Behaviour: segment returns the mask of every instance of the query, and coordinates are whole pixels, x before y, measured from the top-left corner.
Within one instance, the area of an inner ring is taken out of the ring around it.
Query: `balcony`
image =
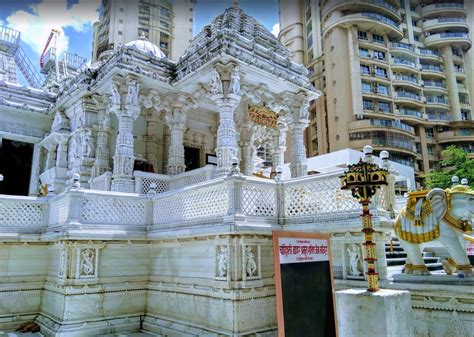
[[[408,44],[404,43],[396,42],[392,42],[391,45],[391,49],[392,53],[397,52],[407,53],[413,56],[416,56],[416,48]]]
[[[387,2],[383,0],[329,0],[323,8],[322,13],[323,19],[331,12],[335,10],[344,11],[348,10],[352,10],[355,8],[362,11],[374,11],[391,18],[396,21],[401,21],[401,17],[398,9],[394,6]]]
[[[454,15],[466,15],[466,12],[464,8],[463,4],[457,3],[451,3],[448,2],[444,3],[438,3],[425,6],[422,9],[422,16],[434,15],[436,14],[449,15],[453,14]]]
[[[403,69],[411,71],[418,71],[417,66],[415,62],[407,59],[403,59],[395,57],[394,56],[391,60],[391,67],[395,69]]]
[[[442,59],[438,52],[434,50],[423,48],[419,48],[419,57],[421,58],[439,61],[442,61]]]
[[[349,130],[353,132],[356,131],[368,131],[378,129],[386,130],[388,128],[398,132],[398,131],[410,134],[410,136],[414,136],[414,128],[406,124],[399,121],[392,120],[378,119],[369,119],[367,120],[363,120],[351,122],[349,125]]]
[[[443,96],[431,96],[427,95],[426,98],[426,104],[429,105],[435,105],[444,108],[449,108],[449,101],[447,97]]]
[[[395,94],[395,98],[394,98],[397,103],[402,103],[414,105],[420,107],[422,106],[422,102],[419,94],[414,93],[410,92],[400,91],[396,91]]]
[[[362,13],[350,14],[340,17],[333,18],[330,16],[326,21],[323,28],[323,37],[332,29],[337,26],[348,27],[355,25],[357,25],[360,30],[367,31],[381,35],[387,34],[392,40],[399,40],[403,38],[403,33],[397,22],[389,18],[379,14],[366,12]]]
[[[439,123],[447,124],[450,120],[450,118],[447,113],[443,112],[439,112],[437,113],[429,113],[427,114],[428,118],[428,122],[431,122],[441,124]]]
[[[430,35],[425,38],[425,46],[433,48],[437,48],[446,45],[458,45],[465,50],[468,50],[471,46],[471,41],[467,33],[455,32],[444,32],[446,33],[441,33]]]
[[[436,138],[438,142],[439,143],[464,142],[473,142],[474,140],[474,130],[458,130],[456,131],[450,131],[442,132],[437,134]]]
[[[424,83],[424,91],[434,92],[438,92],[447,93],[447,88],[444,82],[443,81],[429,80],[425,80]]]
[[[393,84],[399,86],[404,86],[409,87],[415,89],[415,90],[420,89],[421,85],[416,77],[413,76],[396,74],[392,79],[393,80]]]
[[[440,17],[442,18],[431,19],[433,20],[428,20],[423,23],[423,29],[426,33],[432,30],[455,28],[459,28],[464,29],[467,31],[469,30],[469,26],[464,18],[454,17],[451,18],[447,17]]]
[[[398,116],[402,117],[402,118],[411,120],[415,121],[419,121],[418,122],[423,119],[423,114],[420,112],[415,110],[403,108],[404,109],[396,109],[395,111],[395,115]]]
[[[354,148],[361,149],[366,145],[370,145],[379,150],[385,149],[391,152],[397,153],[398,152],[414,156],[416,156],[416,152],[415,148],[414,141],[409,139],[393,137],[387,135],[387,137],[373,137],[365,139],[350,140],[349,143],[350,147]]]
[[[440,77],[446,78],[446,76],[442,67],[440,66],[428,64],[421,64],[421,68],[422,74],[432,75]]]

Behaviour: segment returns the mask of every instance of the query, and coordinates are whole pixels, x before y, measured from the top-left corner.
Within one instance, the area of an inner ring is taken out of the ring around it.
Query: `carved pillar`
[[[274,142],[272,157],[272,165],[273,163],[272,171],[276,173],[276,167],[284,165],[284,154],[286,150],[286,135],[288,128],[284,123],[278,123],[276,128],[273,133],[273,144]]]
[[[59,167],[67,168],[68,167],[67,154],[68,150],[67,141],[67,136],[66,136],[59,140],[59,143],[57,147],[56,162],[56,166]]]
[[[146,123],[147,123],[145,157],[147,159],[148,163],[152,165],[154,173],[157,173],[159,169],[158,166],[158,161],[157,152],[159,143],[158,140],[158,133],[157,135],[158,127],[158,116],[154,112],[150,112],[146,117]]]
[[[56,157],[57,145],[55,144],[49,144],[48,148],[47,149],[48,151],[46,159],[46,170],[50,169],[54,167],[55,167],[56,161]]]
[[[29,187],[29,195],[32,196],[38,196],[39,194],[39,176],[41,171],[41,167],[43,152],[43,147],[37,144],[35,144],[33,149],[32,164]]]
[[[109,143],[109,134],[111,129],[110,124],[110,111],[113,108],[108,106],[108,99],[99,97],[94,97],[99,110],[98,115],[99,124],[98,124],[96,145],[95,154],[95,159],[94,164],[92,170],[92,178],[99,176],[106,172],[110,170],[109,161],[110,156]]]
[[[114,158],[113,178],[111,191],[130,192],[134,192],[133,170],[135,157],[134,156],[134,149],[133,128],[134,120],[138,117],[140,109],[138,105],[138,82],[131,78],[127,78],[127,91],[125,107],[121,109],[121,99],[117,84],[113,84],[113,110],[118,118],[118,133],[116,141],[116,148]]]
[[[170,141],[168,154],[167,173],[170,175],[174,175],[182,173],[185,171],[184,144],[184,133],[186,126],[186,119],[188,110],[195,104],[190,97],[180,94],[170,98],[170,107],[167,109],[165,117],[170,130]]]
[[[304,139],[304,131],[309,124],[309,103],[303,94],[297,94],[292,101],[297,104],[292,104],[292,113],[290,118],[291,140],[291,147],[290,168],[292,177],[299,177],[307,174],[307,162],[306,149]]]

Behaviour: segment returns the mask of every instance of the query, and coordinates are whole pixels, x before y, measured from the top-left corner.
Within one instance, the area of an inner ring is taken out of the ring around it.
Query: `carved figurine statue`
[[[424,243],[437,240],[446,247],[451,258],[446,261],[454,266],[458,274],[472,275],[472,266],[460,242],[460,236],[467,233],[472,232],[472,223],[474,216],[474,191],[467,186],[457,185],[445,190],[437,188],[427,191],[420,191],[409,193],[408,201],[395,221],[395,232],[398,237],[403,248],[407,254],[407,261],[403,272],[409,274],[426,275],[430,274],[424,263],[421,246]],[[452,268],[448,268],[450,274]]]
[[[138,104],[138,82],[136,81],[130,81],[129,85],[128,83],[128,88],[127,99],[126,104],[132,106],[137,106]]]
[[[110,102],[112,107],[116,106],[120,107],[121,101],[120,92],[117,84],[113,83],[112,83],[111,87],[112,95]]]
[[[355,243],[351,248],[347,248],[347,250],[349,257],[349,274],[352,276],[360,276],[362,273],[362,261],[359,248]]]
[[[228,248],[225,246],[220,246],[220,251],[217,256],[218,264],[218,273],[219,277],[225,277],[227,276],[227,272],[228,252]]]
[[[211,90],[212,94],[218,95],[223,93],[222,81],[221,80],[220,75],[216,68],[213,68],[211,76]]]
[[[245,268],[247,277],[254,277],[257,270],[257,265],[255,260],[254,255],[250,246],[246,246],[245,251]]]
[[[230,93],[235,94],[237,94],[236,95],[240,93],[240,75],[239,68],[238,66],[234,66],[231,73]]]
[[[86,249],[81,252],[82,256],[80,266],[80,271],[81,275],[85,276],[89,276],[94,275],[95,268],[94,263],[95,253],[93,249]]]
[[[93,139],[92,132],[91,130],[87,130],[83,138],[83,156],[86,157],[92,157],[93,155]]]

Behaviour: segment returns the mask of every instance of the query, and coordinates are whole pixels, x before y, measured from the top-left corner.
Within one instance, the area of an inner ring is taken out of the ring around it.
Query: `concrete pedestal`
[[[336,292],[337,317],[339,333],[339,337],[414,337],[414,329],[410,293],[407,291],[389,290],[381,290],[375,293],[371,293],[364,290],[350,289]]]

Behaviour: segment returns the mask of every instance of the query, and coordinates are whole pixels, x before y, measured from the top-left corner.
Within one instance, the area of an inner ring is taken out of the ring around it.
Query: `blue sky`
[[[60,28],[62,32],[58,41],[58,49],[72,52],[90,59],[92,42],[92,22],[98,18],[97,8],[101,0],[0,0],[0,24],[9,26],[22,32],[22,46],[25,51],[35,66],[39,68],[39,57],[52,28]],[[271,31],[275,31],[278,20],[278,0],[240,0],[239,5],[245,12],[254,17],[263,24]],[[231,6],[232,0],[197,0],[194,12],[194,34],[198,33],[204,25],[210,22],[217,15],[221,13],[227,8]]]

